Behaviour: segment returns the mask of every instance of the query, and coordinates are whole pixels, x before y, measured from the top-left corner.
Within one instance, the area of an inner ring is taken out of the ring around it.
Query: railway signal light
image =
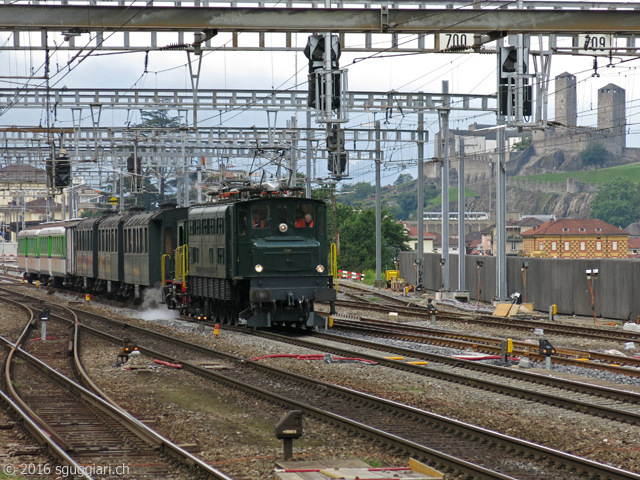
[[[331,151],[343,150],[344,144],[344,131],[339,128],[337,124],[333,124],[327,136],[327,149]]]
[[[549,356],[557,354],[556,350],[547,339],[540,339],[539,342],[539,354],[542,355]]]
[[[136,193],[142,191],[141,162],[141,158],[137,156],[131,155],[127,158],[127,172],[134,175],[131,178],[131,190]]]
[[[347,152],[341,151],[343,152],[329,152],[328,165],[328,170],[336,177],[342,177],[346,170],[348,157]]]
[[[518,88],[518,84],[516,80],[518,60],[518,52],[517,47],[511,46],[500,48],[500,68],[499,91],[499,106],[501,115],[515,115],[516,107],[516,88]],[[528,85],[528,78],[522,78],[522,86],[523,90],[522,95],[522,116],[530,116],[532,113],[532,86]],[[527,74],[529,58],[527,47],[523,51],[523,74]]]
[[[141,173],[141,161],[140,157],[135,157],[135,159],[133,155],[130,155],[127,159],[127,169],[128,173],[132,173],[138,175],[142,174]]]
[[[70,186],[71,182],[71,167],[70,160],[66,153],[66,149],[61,148],[58,155],[55,157],[54,162],[53,183],[55,188],[64,188]]]
[[[308,93],[308,106],[314,108],[323,109],[322,99],[325,94],[325,74],[329,74],[329,72],[323,72],[325,52],[325,39],[324,35],[310,35],[303,53],[309,60]],[[340,45],[338,36],[331,35],[331,70],[337,70],[339,67],[339,60],[341,53]],[[340,106],[340,73],[331,73],[332,77],[332,100],[331,104],[333,109],[338,109]]]

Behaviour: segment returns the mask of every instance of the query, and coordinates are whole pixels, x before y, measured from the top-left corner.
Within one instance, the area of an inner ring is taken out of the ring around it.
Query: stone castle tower
[[[577,100],[576,77],[567,72],[565,72],[555,77],[555,120],[560,123],[566,126],[577,126]]]
[[[614,84],[609,84],[604,87],[600,88],[598,92],[598,129],[609,129],[610,134],[621,138],[617,141],[621,142],[623,147],[626,145],[625,139],[626,127],[625,90]]]

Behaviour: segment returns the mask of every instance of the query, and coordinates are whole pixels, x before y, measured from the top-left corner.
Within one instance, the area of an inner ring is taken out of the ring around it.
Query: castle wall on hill
[[[553,127],[549,126],[544,130],[534,130],[532,135],[533,143],[537,155],[547,155],[559,150],[563,151],[567,155],[578,155],[592,142],[599,142],[614,156],[621,158],[625,149],[625,136],[620,134],[614,129],[606,129],[602,130],[593,128],[583,127]]]
[[[561,194],[568,193],[572,194],[583,193],[596,193],[600,187],[600,183],[583,183],[579,178],[569,178],[565,181],[553,181],[525,180],[514,177],[507,177],[507,186],[521,188],[525,190],[547,193]]]

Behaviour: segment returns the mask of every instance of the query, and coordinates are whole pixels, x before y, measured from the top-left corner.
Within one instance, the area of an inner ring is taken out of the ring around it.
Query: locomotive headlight
[[[319,273],[323,273],[325,268],[324,267],[323,265],[317,265],[316,270]]]
[[[254,266],[256,273],[261,273],[263,270],[263,266],[259,264],[258,264]]]
[[[281,223],[278,228],[279,228],[279,231],[283,233],[287,232],[288,228],[288,227],[286,223]]]

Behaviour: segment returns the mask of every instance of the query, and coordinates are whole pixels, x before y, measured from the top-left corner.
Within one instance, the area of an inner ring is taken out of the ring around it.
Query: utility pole
[[[417,249],[417,278],[416,293],[419,295],[422,289],[422,276],[424,261],[424,169],[424,115],[421,111],[418,115],[418,136],[417,140],[418,166],[418,176],[417,180],[418,184],[417,195],[417,209],[418,233],[417,238],[418,242]]]
[[[496,166],[496,226],[494,250],[496,255],[496,300],[501,301],[507,299],[506,264],[506,172],[505,166],[506,156],[506,128],[498,128],[496,139],[498,152]],[[500,114],[500,109],[498,109],[497,126],[506,126],[506,120],[504,116]],[[498,85],[500,81],[501,61],[500,55],[498,55]],[[503,46],[505,41],[501,38],[498,42],[498,52]],[[507,94],[507,102],[511,103],[511,98]]]
[[[449,151],[449,103],[445,98],[443,108],[439,109],[439,114],[441,138],[441,143],[443,151],[442,164],[442,190],[441,194],[442,202],[441,208],[442,216],[442,249],[441,260],[443,280],[442,283],[442,291],[450,291],[449,278],[449,172],[450,168]],[[448,93],[448,81],[442,81],[443,96],[446,97]]]
[[[381,131],[380,130],[380,121],[376,119],[375,126],[376,151],[375,172],[375,182],[376,180],[375,191],[376,239],[375,243],[376,247],[376,278],[373,285],[378,288],[384,288],[384,283],[381,278],[381,221],[381,170],[382,152],[380,148]]]
[[[466,290],[466,272],[465,257],[466,253],[465,234],[465,175],[464,171],[465,153],[465,140],[463,136],[459,140],[458,153],[459,151],[458,170],[458,253],[458,291],[462,292]]]

